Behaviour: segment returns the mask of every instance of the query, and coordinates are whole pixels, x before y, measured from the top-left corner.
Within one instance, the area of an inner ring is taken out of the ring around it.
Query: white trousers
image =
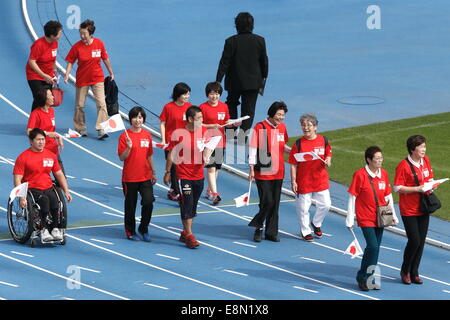
[[[324,219],[331,206],[331,200],[329,191],[328,189],[323,191],[304,194],[296,194],[296,210],[300,225],[302,237],[312,233],[310,223],[310,219],[309,210],[311,206],[313,198],[316,202],[316,212],[313,219],[313,223],[315,227],[321,227]]]

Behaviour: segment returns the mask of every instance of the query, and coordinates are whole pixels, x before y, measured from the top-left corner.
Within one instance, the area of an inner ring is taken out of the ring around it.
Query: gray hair
[[[315,115],[311,113],[306,113],[308,114],[303,114],[300,118],[300,123],[302,123],[304,121],[310,122],[315,126],[319,125],[318,124],[318,121]]]

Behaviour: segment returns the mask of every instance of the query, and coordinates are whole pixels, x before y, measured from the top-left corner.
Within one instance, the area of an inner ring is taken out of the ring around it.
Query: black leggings
[[[152,215],[154,198],[153,187],[151,180],[140,182],[122,182],[124,195],[125,195],[125,214],[124,219],[125,229],[128,236],[134,235],[136,226],[135,217],[136,205],[137,207],[138,191],[140,194],[142,199],[141,204],[141,221],[138,230],[141,234],[148,233],[148,227],[150,223]]]
[[[41,225],[50,231],[54,228],[58,226],[59,220],[58,214],[59,206],[59,201],[53,187],[45,190],[30,189],[35,201],[40,207],[40,211]]]
[[[427,233],[429,225],[429,214],[425,214],[421,216],[402,216],[402,218],[407,235],[408,241],[404,251],[403,263],[401,269],[404,274],[410,273],[411,277],[419,276],[419,271],[418,271],[424,247]]]

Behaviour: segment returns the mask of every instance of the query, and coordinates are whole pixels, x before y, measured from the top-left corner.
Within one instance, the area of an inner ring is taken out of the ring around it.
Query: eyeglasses
[[[312,124],[301,124],[301,127],[304,128],[310,128],[315,126]]]

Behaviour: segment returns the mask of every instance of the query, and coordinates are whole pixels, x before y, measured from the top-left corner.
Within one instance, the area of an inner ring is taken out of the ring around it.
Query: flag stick
[[[322,162],[326,163],[325,160],[322,159],[318,154],[313,151],[310,151],[317,156]]]
[[[353,230],[354,229],[350,229],[350,230],[353,235],[356,240],[357,238]]]
[[[125,131],[127,138],[129,138],[130,140],[130,138],[127,132],[127,129],[123,130]]]
[[[248,193],[247,204],[248,206],[250,202],[250,194],[251,190],[252,180],[250,180]]]

